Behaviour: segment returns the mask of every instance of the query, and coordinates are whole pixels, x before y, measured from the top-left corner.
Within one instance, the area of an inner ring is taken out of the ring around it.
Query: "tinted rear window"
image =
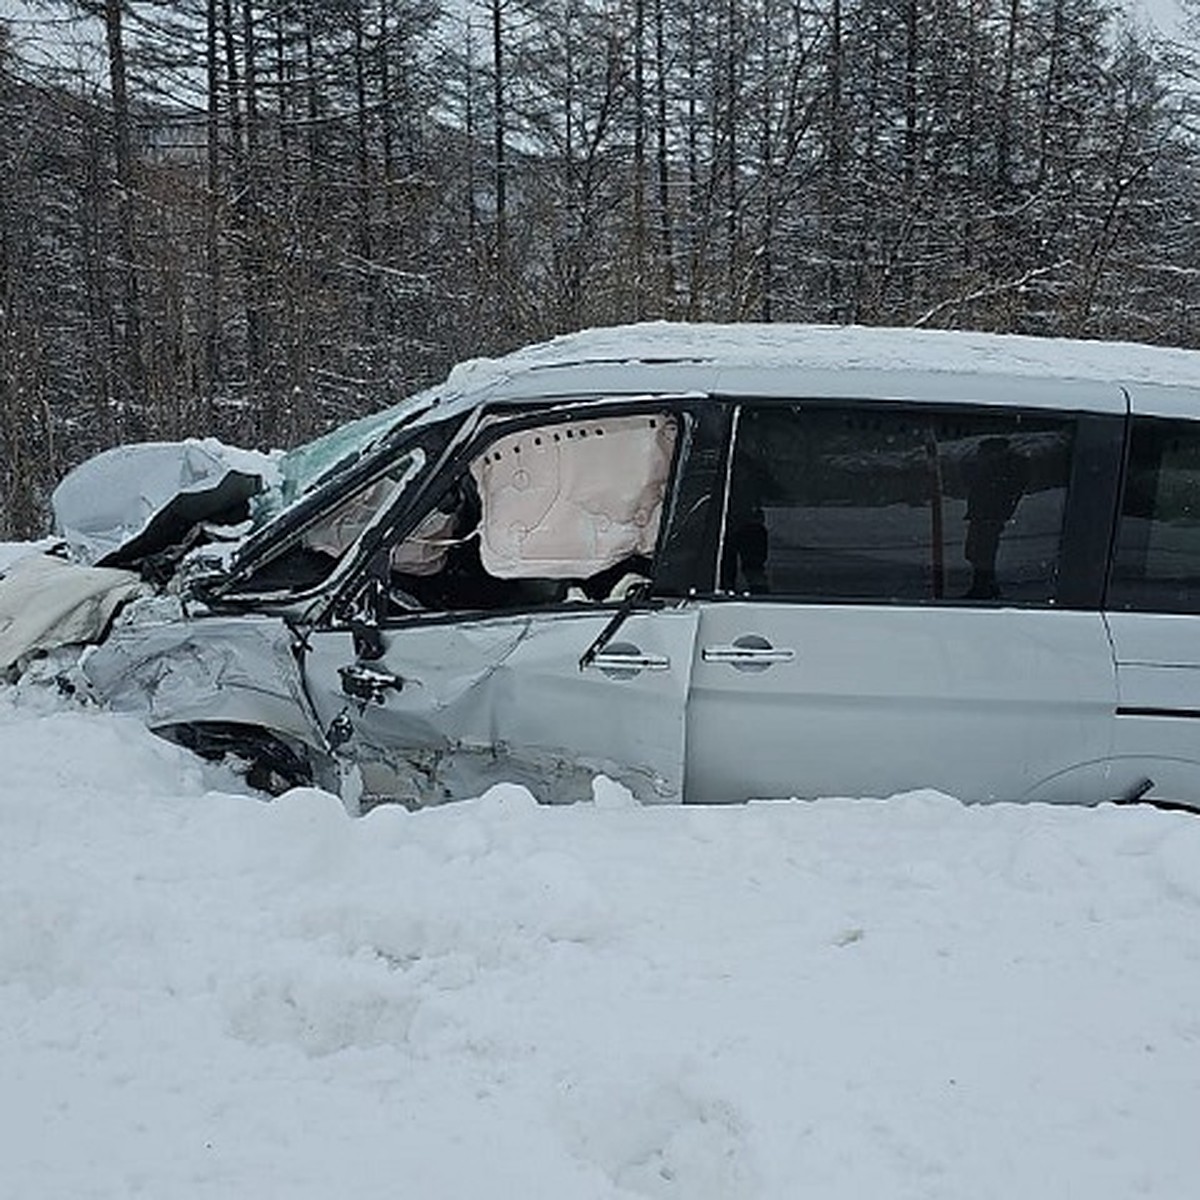
[[[721,581],[725,589],[829,600],[1050,603],[1056,596],[1062,531],[1075,428],[1072,418],[999,410],[944,411],[918,408],[762,404],[742,409],[734,454]]]
[[[1126,610],[1200,612],[1200,423],[1138,417],[1133,424],[1119,527],[1108,596],[1109,606]]]

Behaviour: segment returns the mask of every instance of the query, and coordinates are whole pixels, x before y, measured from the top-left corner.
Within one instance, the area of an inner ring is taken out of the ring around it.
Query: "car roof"
[[[1200,416],[1200,352],[1135,344],[921,329],[748,323],[732,324],[654,322],[586,330],[532,345],[498,358],[472,360],[458,365],[444,381],[294,452],[304,476],[319,478],[316,486],[280,511],[246,545],[246,563],[252,565],[254,550],[300,524],[329,488],[338,491],[359,473],[317,469],[336,459],[369,470],[408,442],[410,432],[484,408],[497,409],[560,401],[697,395],[735,401],[741,398],[908,400],[948,404],[986,404],[1119,414],[1131,411],[1168,416]]]
[[[555,338],[499,358],[474,360],[456,367],[443,386],[432,390],[426,419],[439,419],[458,409],[584,396],[693,393],[726,397],[860,398],[1014,405],[1124,413],[1127,394],[1139,397],[1147,411],[1200,415],[1200,352],[1135,344],[921,329],[773,324],[699,324],[656,322],[588,330]]]

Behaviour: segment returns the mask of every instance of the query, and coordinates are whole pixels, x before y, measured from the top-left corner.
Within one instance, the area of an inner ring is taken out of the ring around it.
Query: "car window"
[[[678,432],[678,417],[657,412],[643,414],[593,417],[507,431],[495,437],[455,471],[404,539],[389,550],[388,567],[394,609],[448,611],[505,608],[618,599],[632,586],[651,577]]]
[[[256,515],[261,522],[266,520],[301,497],[357,464],[399,428],[431,405],[435,391],[431,390],[412,396],[393,406],[339,426],[323,436],[288,451],[279,462],[280,482],[278,488],[263,495]]]
[[[1140,418],[1133,422],[1120,517],[1108,598],[1109,607],[1134,610],[1200,613],[1200,426],[1195,422]]]
[[[1004,410],[942,410],[903,406],[747,405],[739,412],[720,565],[723,590],[829,600],[1050,603],[1055,599],[1075,423],[1071,418]]]
[[[303,592],[319,586],[328,578],[369,526],[388,509],[426,466],[425,451],[417,445],[382,467],[347,495],[312,513],[312,518],[277,543],[265,554],[238,588],[238,593]]]

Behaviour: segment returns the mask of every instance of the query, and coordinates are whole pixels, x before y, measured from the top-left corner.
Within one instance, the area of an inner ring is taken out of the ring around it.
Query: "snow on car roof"
[[[581,331],[524,348],[500,358],[471,360],[456,367],[438,393],[431,419],[455,409],[543,397],[632,392],[702,392],[721,395],[860,397],[1013,404],[1013,380],[1020,380],[1019,403],[1033,407],[1070,407],[1124,413],[1126,388],[1137,402],[1137,392],[1153,396],[1144,411],[1200,412],[1200,352],[1135,344],[940,330],[773,324],[697,324],[657,322]]]
[[[1118,342],[1089,341],[948,330],[773,324],[698,324],[657,322],[586,330],[520,349],[499,359],[482,359],[464,363],[453,371],[448,382],[457,391],[523,372],[559,367],[608,364],[680,365],[689,363],[734,367],[797,367],[802,369],[1014,375],[1065,380],[1140,382],[1200,386],[1200,351]]]
[[[1200,351],[1135,344],[949,330],[822,325],[658,322],[588,329],[522,348],[501,357],[466,360],[455,367],[444,382],[332,433],[327,440],[346,453],[360,453],[404,425],[421,426],[484,404],[502,404],[567,396],[704,393],[720,395],[862,397],[1004,404],[1014,404],[1013,380],[1022,381],[1017,403],[1030,407],[1062,407],[1125,413],[1127,390],[1137,411],[1166,415],[1200,415]]]

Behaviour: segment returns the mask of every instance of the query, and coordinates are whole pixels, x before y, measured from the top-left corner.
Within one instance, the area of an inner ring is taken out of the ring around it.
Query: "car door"
[[[644,802],[678,802],[682,797],[686,694],[696,626],[695,611],[635,611],[622,622],[620,634],[583,667],[580,662],[615,616],[610,608],[590,611],[525,611],[451,622],[412,622],[379,631],[381,653],[366,662],[356,653],[352,634],[336,630],[314,634],[305,665],[313,701],[333,742],[362,769],[366,792],[420,805],[479,795],[495,782],[526,784],[543,802],[565,802],[590,798],[592,778],[601,773],[623,782]]]
[[[1103,798],[1115,695],[1114,667],[1098,602],[1108,519],[1093,523],[1083,502],[1116,461],[1120,422],[1047,411],[816,402],[742,405],[736,424],[717,588],[702,600],[689,715],[687,775],[690,797],[713,802],[759,796],[881,796],[929,786],[968,800]]]
[[[1200,410],[1200,395],[1193,389],[1134,389],[1129,450],[1107,602],[1107,617],[1116,661],[1118,691],[1113,770],[1123,795],[1200,807],[1200,423],[1190,416]]]
[[[685,413],[664,414],[645,400],[641,410],[561,415],[547,422],[498,425],[430,490],[427,509],[413,514],[356,601],[309,636],[304,668],[309,690],[331,744],[360,770],[366,792],[416,805],[474,796],[496,782],[522,782],[547,803],[587,799],[596,774],[608,774],[649,803],[682,799],[686,706],[697,622],[694,608],[654,597],[660,535],[680,476],[688,423]]]

